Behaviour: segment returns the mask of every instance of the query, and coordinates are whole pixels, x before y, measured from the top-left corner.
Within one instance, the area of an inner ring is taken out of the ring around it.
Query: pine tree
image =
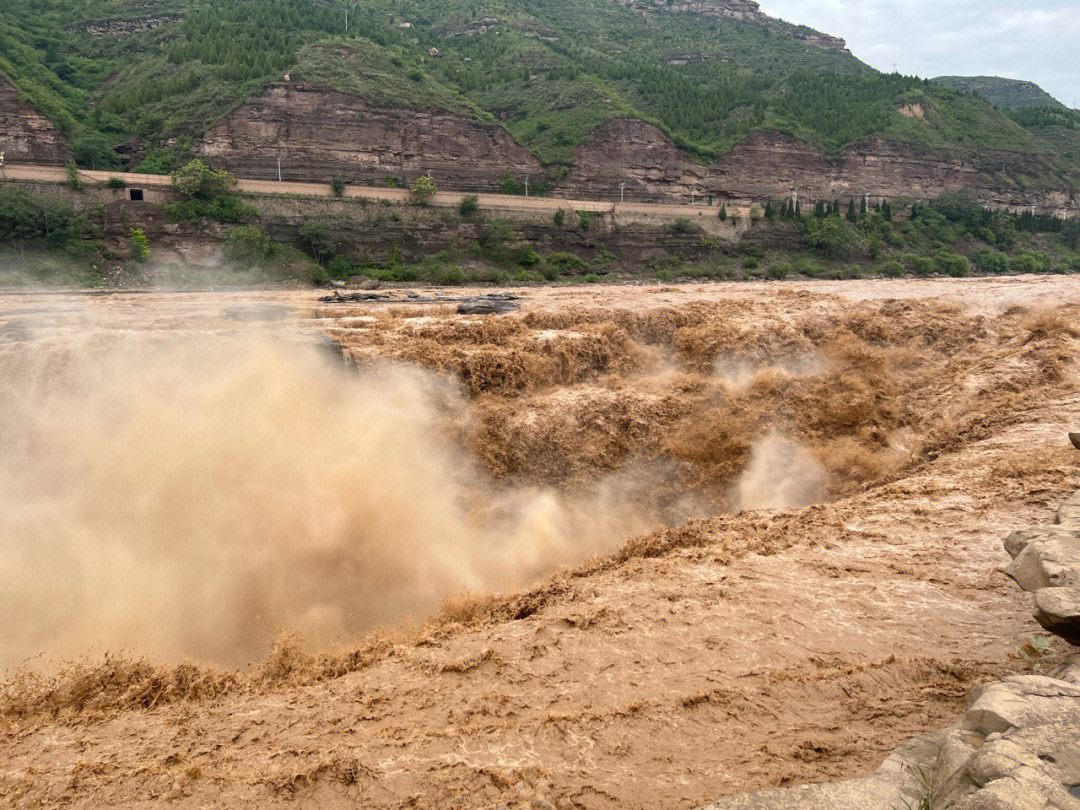
[[[827,215],[826,208],[824,201],[819,200],[815,206],[814,215],[815,217],[820,219],[825,217]]]
[[[862,199],[860,207],[860,215],[866,215],[868,211],[867,200],[865,196]]]
[[[847,221],[851,222],[853,223],[857,221],[857,216],[855,203],[853,198],[849,203],[847,214]]]
[[[769,202],[768,200],[764,209],[764,218],[769,219],[773,219],[775,215],[775,212],[771,199]]]

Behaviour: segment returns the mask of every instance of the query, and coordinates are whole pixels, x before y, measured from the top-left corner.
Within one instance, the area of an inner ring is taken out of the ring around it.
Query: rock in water
[[[519,309],[519,303],[503,298],[486,297],[488,298],[470,299],[459,304],[456,313],[466,315],[495,314],[502,314]]]
[[[1080,646],[1080,587],[1046,587],[1035,592],[1035,618],[1046,630],[1063,638],[1073,645]]]

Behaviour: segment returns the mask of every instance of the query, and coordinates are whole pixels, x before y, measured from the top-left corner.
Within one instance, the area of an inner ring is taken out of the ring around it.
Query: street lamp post
[[[624,191],[627,184],[623,181],[619,183],[620,195],[619,201],[621,205],[624,200]]]

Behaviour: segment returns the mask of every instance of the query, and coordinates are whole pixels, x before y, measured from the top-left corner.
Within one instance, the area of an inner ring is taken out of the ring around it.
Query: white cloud
[[[1080,2],[1076,0],[1031,0],[1022,8],[1005,0],[908,0],[901,2],[879,0],[760,0],[764,12],[795,23],[800,23],[846,39],[853,54],[881,71],[898,70],[906,74],[930,77],[941,75],[993,75],[1035,81],[1064,103],[1080,107],[1080,72],[1077,68],[1077,43],[1080,39]]]

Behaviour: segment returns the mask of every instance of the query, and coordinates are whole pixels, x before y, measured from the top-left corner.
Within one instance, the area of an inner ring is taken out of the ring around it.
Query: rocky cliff
[[[713,164],[697,163],[657,127],[637,119],[611,119],[574,151],[571,171],[559,184],[557,193],[587,199],[616,200],[623,182],[626,201],[685,202],[694,197],[756,205],[797,194],[801,200],[931,198],[967,188],[988,205],[1058,214],[1080,212],[1080,177],[1061,175],[1040,155],[985,149],[968,158],[897,145],[876,137],[850,146],[831,160],[809,144],[775,132],[754,132]],[[204,156],[244,177],[274,179],[280,155],[282,179],[326,182],[337,174],[351,181],[382,183],[388,177],[414,178],[430,170],[442,188],[469,191],[496,190],[504,176],[542,178],[546,172],[539,162],[501,127],[481,125],[448,111],[375,108],[360,98],[299,83],[281,82],[270,86],[212,127],[198,148]]]
[[[493,189],[507,172],[519,177],[540,175],[543,170],[536,159],[501,127],[480,125],[447,111],[373,107],[357,96],[319,89],[303,83],[283,82],[273,84],[212,127],[198,147],[204,156],[244,177],[275,179],[279,156],[283,179],[327,181],[337,174],[352,182],[369,180],[381,183],[387,177],[405,176],[410,179],[430,171],[443,187],[466,191]]]
[[[754,132],[712,165],[695,162],[655,126],[638,120],[613,119],[575,150],[572,183],[575,193],[592,198],[613,199],[624,182],[627,199],[682,201],[695,196],[750,203],[786,198],[794,193],[806,201],[859,198],[894,199],[903,196],[928,199],[963,189],[971,190],[987,204],[1055,213],[1080,211],[1080,195],[1075,190],[1080,178],[1060,177],[1060,185],[1040,189],[1037,178],[1053,176],[1053,168],[1041,156],[1000,150],[984,150],[971,159],[901,146],[876,138],[847,147],[832,161],[809,144],[774,132]],[[1017,179],[1031,180],[1021,188]]]
[[[0,74],[0,152],[4,153],[5,163],[64,164],[71,156],[65,137],[54,124],[30,105],[20,99],[17,89],[4,77]]]
[[[761,12],[759,4],[753,0],[612,0],[620,5],[647,12],[654,11],[698,14],[704,16],[742,20],[764,26],[772,30],[795,37],[823,50],[830,50],[847,52],[846,43],[843,39],[800,27],[794,28],[784,26],[777,20]]]

